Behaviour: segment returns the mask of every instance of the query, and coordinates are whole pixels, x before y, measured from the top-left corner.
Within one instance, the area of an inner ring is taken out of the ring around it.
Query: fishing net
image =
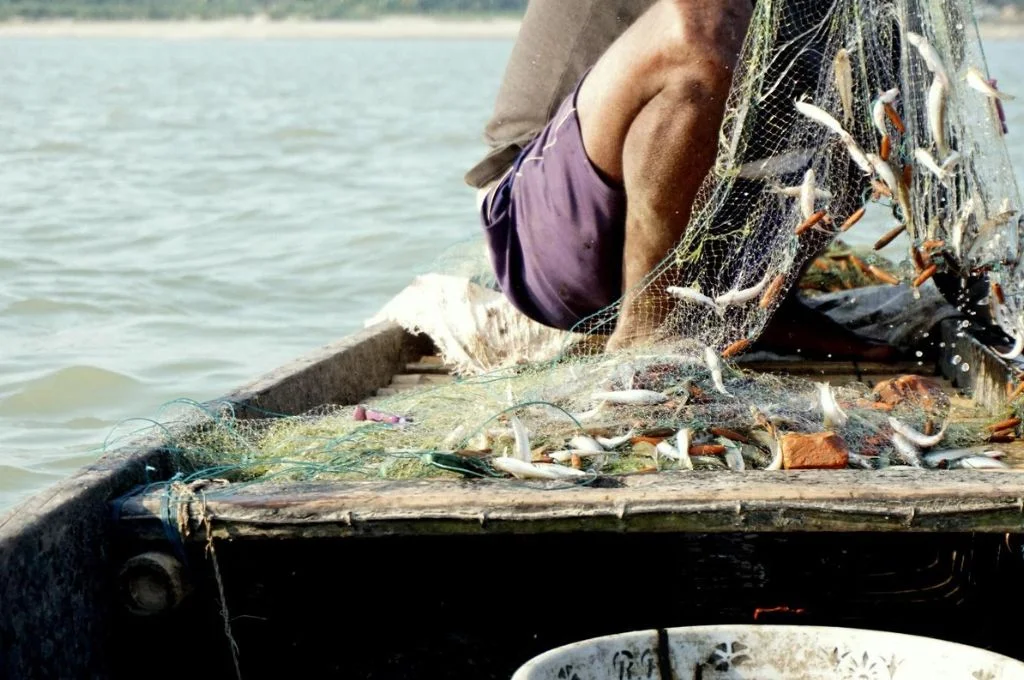
[[[605,475],[678,469],[766,469],[780,466],[786,436],[832,432],[849,445],[851,466],[871,468],[901,465],[939,464],[922,451],[915,461],[892,443],[890,417],[923,434],[944,428],[941,450],[989,446],[991,416],[976,413],[965,400],[953,399],[936,385],[889,381],[873,389],[858,381],[832,387],[814,380],[748,371],[723,363],[721,382],[716,381],[701,345],[690,341],[662,353],[629,352],[552,365],[539,374],[535,366],[502,375],[489,375],[412,388],[356,406],[325,406],[300,416],[237,419],[230,404],[185,404],[183,415],[192,426],[167,441],[186,479],[218,477],[234,481],[336,479],[404,479],[426,477],[498,477],[507,474],[503,456],[539,464],[527,472],[514,468],[510,474],[540,479],[587,478]],[[822,390],[830,391],[838,408],[823,407]],[[636,396],[638,403],[615,403],[626,389]]]
[[[1013,439],[1017,421],[987,428],[992,418],[956,404],[939,391],[902,383],[880,390],[855,382],[830,388],[814,380],[745,371],[730,359],[748,349],[793,289],[824,291],[902,284],[918,292],[934,284],[976,327],[997,329],[996,340],[1009,346],[1021,334],[1020,201],[1004,139],[1002,113],[986,68],[971,3],[933,0],[759,0],[727,106],[715,164],[697,198],[690,223],[679,245],[643,284],[645,292],[671,287],[673,299],[647,312],[659,331],[654,345],[612,354],[595,353],[591,339],[609,335],[622,308],[618,304],[582,322],[551,358],[504,362],[489,372],[465,371],[456,379],[370,399],[360,406],[325,406],[302,416],[236,419],[228,405],[195,407],[196,427],[169,443],[187,475],[220,475],[236,480],[461,476],[579,477],[676,468],[767,468],[781,465],[787,436],[834,432],[855,454],[839,463],[873,468],[917,463],[930,444],[905,445],[945,426],[940,448],[966,447]],[[867,251],[827,246],[872,226],[889,234]],[[901,440],[893,434],[900,427],[914,430]],[[487,276],[471,280],[487,288]]]
[[[696,200],[693,216],[680,244],[641,287],[647,289],[671,284],[717,301],[734,291],[750,291],[741,304],[717,305],[691,294],[651,310],[665,337],[686,336],[721,350],[737,342],[756,339],[786,294],[800,279],[805,263],[844,230],[886,224],[884,231],[901,236],[878,248],[901,265],[895,276],[899,281],[924,283],[922,274],[935,265],[934,280],[949,297],[974,306],[986,293],[984,275],[1000,285],[1006,300],[990,313],[1008,336],[1016,336],[1021,310],[1021,283],[1017,260],[1020,243],[1017,215],[1019,196],[1003,135],[1004,127],[999,101],[974,88],[987,70],[971,3],[911,0],[758,1],[727,109],[716,162]],[[583,323],[588,332],[610,332],[619,311],[618,306]]]

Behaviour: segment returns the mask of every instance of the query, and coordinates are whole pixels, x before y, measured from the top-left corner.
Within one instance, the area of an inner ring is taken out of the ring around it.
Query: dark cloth
[[[826,315],[839,324],[863,337],[907,351],[920,346],[935,347],[941,338],[937,337],[936,325],[947,319],[963,319],[963,313],[948,302],[934,285],[928,284],[917,290],[907,284],[896,286],[873,286],[805,297],[804,301],[807,306]]]
[[[530,0],[508,63],[491,118],[485,127],[484,139],[492,149],[488,155],[465,175],[466,184],[481,189],[500,177],[512,164],[522,149],[546,126],[562,103],[582,77],[615,40],[657,0]]]
[[[578,85],[558,108],[549,124],[518,154],[511,169],[482,203],[481,216],[495,277],[502,292],[520,312],[539,323],[562,330],[571,330],[579,321],[608,307],[621,297],[622,266],[626,201],[624,189],[605,180],[589,159],[585,151],[575,107]]]

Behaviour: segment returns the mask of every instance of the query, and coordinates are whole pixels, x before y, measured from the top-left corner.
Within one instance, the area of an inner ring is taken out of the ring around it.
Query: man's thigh
[[[604,178],[586,156],[575,109],[577,88],[563,103],[545,129],[522,152],[510,172],[484,199],[481,212],[497,281],[512,303],[531,318],[548,326],[567,330],[621,298],[622,258],[624,243],[625,195],[621,186]]]

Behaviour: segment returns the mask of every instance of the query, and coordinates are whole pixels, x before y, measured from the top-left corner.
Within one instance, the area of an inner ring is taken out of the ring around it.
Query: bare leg
[[[625,347],[648,339],[662,322],[670,304],[664,280],[640,293],[634,290],[678,242],[688,222],[696,193],[714,161],[718,134],[735,64],[750,20],[751,0],[661,0],[636,22],[605,53],[582,84],[577,103],[584,145],[592,162],[610,178],[624,184],[627,200],[622,284],[625,297],[618,322],[607,349]]]

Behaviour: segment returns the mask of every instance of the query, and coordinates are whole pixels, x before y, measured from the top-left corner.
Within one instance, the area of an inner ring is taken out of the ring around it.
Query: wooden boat
[[[667,474],[613,478],[585,487],[537,484],[526,487],[493,481],[326,482],[232,488],[172,506],[153,482],[170,478],[173,460],[159,439],[143,438],[105,457],[0,517],[0,676],[5,678],[324,677],[365,678],[507,678],[528,658],[564,643],[621,631],[712,623],[775,622],[854,626],[930,635],[1024,658],[1016,631],[999,620],[1018,613],[1024,598],[1024,475],[973,471],[827,471]],[[429,343],[393,325],[380,325],[318,350],[226,396],[243,416],[265,410],[293,415],[320,404],[354,404],[381,389],[395,390],[442,374]],[[944,358],[930,366],[784,363],[760,368],[872,381],[907,371],[936,375],[994,410],[1005,399],[1010,370],[997,356],[950,324],[944,327],[947,355],[960,354],[974,369],[965,374]]]

